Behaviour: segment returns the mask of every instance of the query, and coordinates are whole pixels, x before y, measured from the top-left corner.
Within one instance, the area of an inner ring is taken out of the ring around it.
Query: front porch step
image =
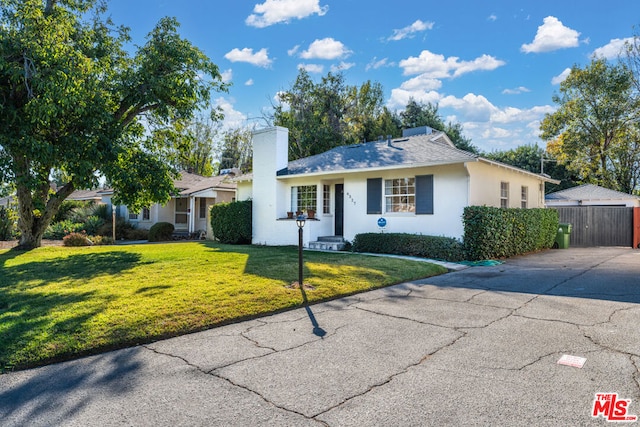
[[[320,236],[317,241],[309,242],[309,249],[316,250],[320,250],[339,251],[343,249],[345,245],[345,242],[342,236]]]

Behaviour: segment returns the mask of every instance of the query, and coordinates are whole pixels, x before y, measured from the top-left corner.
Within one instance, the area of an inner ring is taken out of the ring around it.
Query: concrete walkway
[[[432,426],[455,425],[554,426],[607,425],[604,417],[591,417],[595,393],[617,392],[619,399],[631,399],[627,415],[640,415],[640,251],[621,248],[555,250],[509,260],[502,265],[472,268],[212,330],[60,364],[0,376],[0,426]],[[587,358],[582,368],[557,364],[563,354]]]

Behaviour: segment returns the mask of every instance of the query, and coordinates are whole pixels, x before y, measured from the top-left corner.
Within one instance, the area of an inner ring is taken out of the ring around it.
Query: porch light
[[[298,261],[299,265],[298,272],[298,279],[299,287],[304,297],[303,276],[303,228],[305,224],[305,217],[302,215],[298,215],[296,219],[296,223],[298,227]]]

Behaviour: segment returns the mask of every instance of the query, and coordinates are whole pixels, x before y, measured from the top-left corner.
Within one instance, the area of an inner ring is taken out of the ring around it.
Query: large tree
[[[529,171],[533,173],[545,173],[553,178],[561,181],[560,184],[548,184],[544,187],[546,193],[557,191],[577,185],[575,178],[563,165],[557,163],[556,159],[542,148],[533,144],[526,144],[509,150],[499,151],[494,151],[490,153],[484,153],[482,157],[497,161]]]
[[[622,63],[610,64],[604,59],[594,59],[585,69],[574,65],[569,75],[560,85],[560,94],[554,95],[553,100],[559,106],[555,112],[546,115],[541,124],[541,139],[548,141],[547,148],[559,161],[577,174],[580,180],[631,194],[638,184],[639,173],[640,149],[638,141],[638,121],[640,117],[640,106],[638,98],[634,93],[633,75],[629,68]]]
[[[12,183],[16,189],[19,211],[20,248],[39,247],[44,231],[64,199],[77,189],[95,186],[101,176],[106,177],[116,191],[115,202],[129,205],[134,211],[152,203],[169,200],[175,173],[166,160],[166,153],[170,151],[165,139],[154,138],[155,132],[148,132],[145,126],[168,127],[174,122],[189,119],[197,109],[207,106],[211,90],[226,90],[216,65],[188,41],[179,36],[175,19],[163,18],[147,37],[146,43],[131,55],[124,47],[130,41],[127,28],[116,27],[105,16],[106,8],[101,0],[0,0],[0,181]],[[67,180],[60,188],[52,189],[49,179],[53,170],[59,170]]]
[[[410,98],[405,108],[399,115],[401,127],[406,129],[410,128],[426,126],[436,130],[445,132],[457,148],[477,154],[479,154],[478,148],[472,144],[470,139],[464,136],[461,123],[445,123],[439,113],[439,105],[431,103],[422,103],[417,101],[413,98]]]
[[[343,73],[329,73],[316,84],[305,69],[300,69],[296,80],[290,89],[284,91],[279,94],[279,103],[274,106],[274,115],[271,121],[276,125],[289,128],[290,151],[289,156],[292,160],[320,153],[338,146],[361,142],[382,129],[379,125],[384,123],[378,121],[380,115],[384,114],[382,89],[378,83],[366,82],[359,87],[347,85]]]
[[[253,157],[252,142],[252,130],[249,128],[244,128],[240,127],[227,130],[224,134],[221,145],[219,149],[220,157],[219,170],[236,168],[245,173],[252,170],[252,161]]]

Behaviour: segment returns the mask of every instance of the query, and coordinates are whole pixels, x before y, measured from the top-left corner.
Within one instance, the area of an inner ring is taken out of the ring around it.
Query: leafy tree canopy
[[[19,208],[20,246],[24,248],[39,246],[42,234],[64,199],[76,189],[95,187],[101,175],[106,177],[116,190],[116,203],[125,203],[135,210],[152,203],[167,201],[173,189],[172,180],[176,173],[165,159],[171,150],[165,138],[156,138],[157,132],[147,132],[148,128],[170,128],[175,121],[188,120],[197,110],[207,106],[211,91],[226,91],[217,66],[187,40],[180,37],[176,19],[163,18],[148,35],[145,43],[131,55],[124,47],[130,40],[127,28],[117,27],[105,17],[106,3],[96,0],[0,0],[0,182],[15,184]],[[51,190],[50,175],[55,170],[66,180],[61,187]]]
[[[483,154],[483,157],[523,169],[535,173],[545,173],[553,178],[561,181],[559,185],[549,183],[545,185],[545,192],[548,193],[557,191],[577,185],[575,178],[562,164],[558,164],[557,160],[542,148],[534,144],[526,144],[513,149],[504,151],[497,151]]]
[[[621,63],[614,65],[610,64],[604,59],[595,59],[585,68],[574,66],[569,75],[560,86],[560,93],[553,97],[553,101],[559,106],[555,113],[547,114],[541,124],[541,139],[548,141],[547,150],[571,171],[577,174],[581,181],[595,184],[631,194],[638,186],[640,175],[640,150],[638,120],[640,116],[640,106],[639,99],[633,88],[634,76],[628,67]]]

